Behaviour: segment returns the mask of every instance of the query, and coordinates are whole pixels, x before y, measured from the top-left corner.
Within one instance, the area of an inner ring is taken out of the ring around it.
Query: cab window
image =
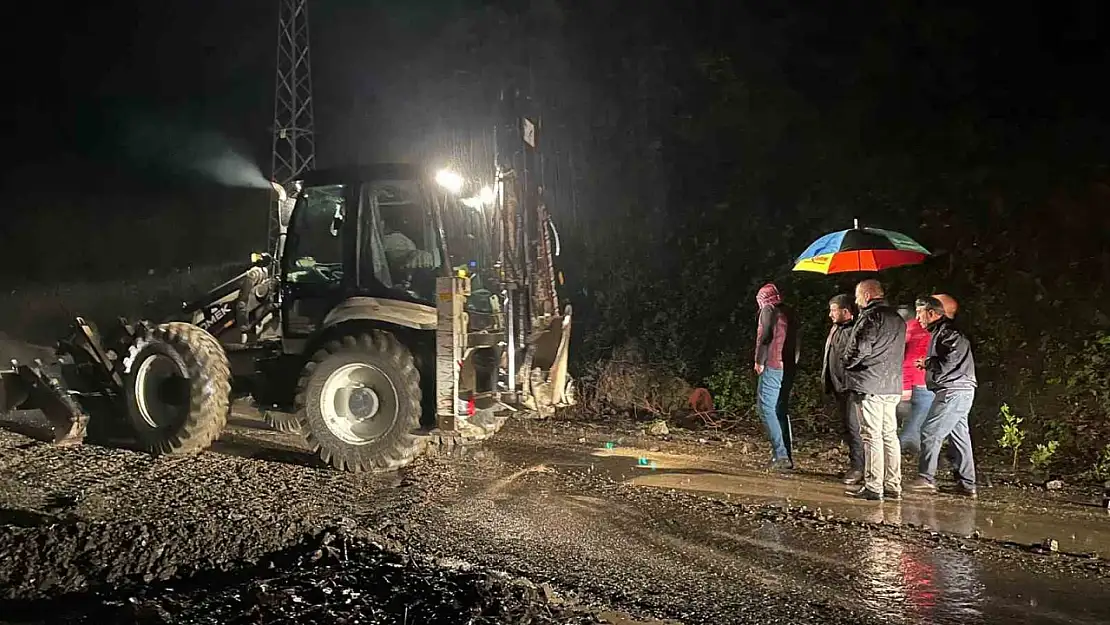
[[[341,283],[343,275],[343,231],[348,225],[348,214],[345,198],[346,184],[305,188],[297,198],[288,232],[283,258],[286,281],[291,283],[337,285]]]

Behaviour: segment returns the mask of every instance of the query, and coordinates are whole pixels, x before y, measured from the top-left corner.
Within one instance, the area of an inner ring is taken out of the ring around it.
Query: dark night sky
[[[219,131],[269,165],[269,125],[272,116],[277,3],[273,0],[239,0],[232,2],[193,0],[187,2],[113,2],[31,17],[27,22],[50,28],[59,36],[41,39],[24,52],[33,62],[14,65],[13,84],[22,86],[13,102],[18,122],[13,140],[20,146],[17,160],[32,166],[67,157],[90,157],[100,161],[122,161],[126,166],[129,155],[118,143],[135,119],[188,131]],[[310,3],[318,124],[324,132],[338,124],[348,125],[372,117],[381,84],[380,68],[399,48],[393,34],[403,29],[424,28],[431,34],[436,31],[428,9],[404,9],[405,3],[326,0]],[[441,4],[443,20],[451,17],[451,2]]]
[[[130,155],[118,145],[130,119],[166,125],[181,133],[217,131],[261,161],[268,161],[268,124],[271,119],[276,5],[275,0],[194,1],[186,2],[110,2],[58,12],[40,4],[25,21],[27,31],[58,33],[23,47],[19,55],[32,61],[13,64],[15,131],[15,166],[36,166],[60,159],[91,157],[98,161],[129,165]],[[879,114],[925,124],[964,108],[990,108],[1011,123],[1034,122],[1047,115],[1104,115],[1103,81],[1110,58],[1110,47],[1097,39],[1107,13],[1100,3],[1038,3],[1041,9],[1012,8],[1005,12],[924,9],[902,13],[902,23],[893,22],[880,11],[854,11],[851,2],[835,11],[782,5],[754,9],[759,23],[740,23],[731,3],[708,3],[724,7],[702,14],[718,39],[741,38],[762,30],[762,53],[779,55],[782,70],[817,101],[826,97],[831,105],[863,96],[872,99],[864,105]],[[397,90],[398,63],[411,62],[421,48],[434,47],[444,27],[476,2],[407,3],[383,0],[317,0],[310,3],[317,113],[322,157],[338,159],[369,148],[352,146],[350,134],[367,133],[366,144],[385,139],[383,129],[396,126],[397,104],[389,92]],[[913,40],[921,36],[951,40],[947,59],[919,55]],[[922,74],[942,76],[938,90],[908,108]],[[769,49],[767,31],[783,35]],[[942,71],[928,67],[940,60],[952,66]],[[858,76],[844,70],[854,64],[861,68]],[[883,84],[859,84],[861,79]]]
[[[40,3],[24,21],[26,34],[52,32],[21,48],[18,56],[30,60],[11,64],[9,102],[14,105],[16,160],[41,164],[60,156],[119,156],[113,143],[121,121],[137,116],[185,127],[219,131],[268,161],[267,128],[272,112],[272,100],[276,2],[272,0],[192,0],[188,2],[107,2],[60,12]],[[738,23],[730,3],[708,3],[725,7],[704,14],[705,24],[714,23],[717,39],[743,38],[747,31],[782,32],[769,53],[781,54],[783,69],[815,98],[872,97],[879,107],[885,98],[900,106],[889,113],[928,124],[931,117],[950,115],[953,107],[988,107],[1011,119],[1034,119],[1054,112],[1079,117],[1104,114],[1104,71],[1110,61],[1110,46],[1097,38],[1108,11],[1099,3],[1033,3],[1041,8],[1010,8],[1007,12],[924,9],[902,13],[903,23],[893,23],[880,11],[854,11],[852,2],[833,11],[783,5],[755,9],[760,23]],[[411,61],[420,47],[434,47],[444,25],[476,2],[409,3],[383,0],[319,0],[310,2],[318,124],[325,135],[360,124],[378,130],[400,111],[381,109],[388,99],[391,62]],[[913,110],[904,108],[923,72],[945,76],[945,93],[933,93]],[[920,56],[913,40],[922,35],[951,40],[949,59]],[[853,62],[885,82],[868,94],[844,68]],[[967,71],[927,67],[942,60]]]
[[[697,42],[728,49],[755,68],[772,68],[799,94],[820,109],[848,111],[835,119],[856,121],[860,144],[946,154],[946,138],[966,123],[995,158],[1004,159],[1014,145],[1037,143],[1049,160],[1062,152],[1104,154],[1110,105],[1105,84],[1110,54],[1104,35],[1108,9],[1096,2],[942,9],[945,3],[851,2],[754,3],[704,2],[679,9],[666,2],[619,2],[590,19],[592,8],[574,16],[577,32],[563,33],[572,44],[608,38],[615,20],[643,22],[645,30],[620,36],[653,38],[685,50]],[[41,2],[20,18],[22,43],[10,68],[7,99],[13,117],[5,176],[9,225],[4,234],[7,252],[32,253],[46,239],[23,236],[30,230],[56,228],[76,213],[123,215],[145,201],[129,199],[42,204],[44,190],[103,198],[118,194],[168,193],[196,176],[169,181],[153,167],[190,151],[182,147],[211,136],[241,152],[268,173],[277,5],[276,0],[191,0],[171,2],[115,1],[64,10]],[[447,125],[465,123],[465,105],[444,102],[433,112],[422,105],[442,95],[447,80],[468,80],[463,57],[478,44],[466,40],[467,18],[483,3],[462,0],[412,3],[395,0],[314,0],[309,3],[320,163],[397,157],[411,138]],[[936,146],[923,145],[921,128],[937,127]],[[592,68],[574,67],[585,76]]]
[[[269,175],[278,7],[276,0],[191,0],[187,2],[108,2],[60,12],[41,4],[24,19],[28,31],[51,32],[18,52],[29,62],[12,64],[10,113],[17,120],[10,133],[4,177],[9,194],[3,208],[9,219],[0,250],[10,258],[39,254],[48,246],[61,246],[89,256],[108,271],[126,270],[91,248],[112,249],[120,230],[158,210],[175,211],[171,206],[192,205],[214,230],[249,229],[252,239],[265,229],[267,196],[214,187],[186,166],[219,148],[230,148]],[[445,1],[411,6],[389,1],[322,0],[309,3],[319,163],[404,158],[395,149],[406,144],[392,135],[399,122],[423,131],[405,101],[427,80],[442,80],[422,69],[423,81],[401,80],[407,64],[423,58],[464,3]],[[179,266],[194,262],[185,252],[153,260],[150,265]],[[196,262],[207,262],[232,253],[205,249]],[[84,239],[63,231],[80,222]],[[234,255],[257,246],[243,245]],[[254,221],[243,210],[258,212]],[[199,225],[190,234],[203,235]]]

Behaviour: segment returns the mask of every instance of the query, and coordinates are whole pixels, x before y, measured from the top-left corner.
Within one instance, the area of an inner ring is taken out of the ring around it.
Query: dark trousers
[[[859,411],[850,409],[851,394],[847,392],[834,392],[835,409],[841,423],[843,438],[849,449],[849,461],[851,469],[862,471],[864,467],[864,448],[861,433],[861,425],[859,417]]]

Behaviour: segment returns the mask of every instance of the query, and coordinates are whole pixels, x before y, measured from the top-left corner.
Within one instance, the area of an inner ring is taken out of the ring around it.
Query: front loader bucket
[[[554,413],[555,409],[574,405],[573,388],[568,369],[572,314],[568,304],[562,316],[554,316],[534,333],[529,342],[528,355],[520,373],[525,377],[524,392],[521,399],[524,406],[529,409],[538,412],[540,416],[547,416]]]
[[[6,413],[12,410],[41,410],[54,431],[54,443],[62,445],[82,443],[89,417],[81,408],[58,379],[45,373],[41,362],[36,362],[34,366],[24,365],[13,360],[11,369],[0,371],[0,379],[2,388],[0,400],[0,410]]]
[[[7,370],[0,371],[0,414],[6,414],[14,410],[21,409],[29,397],[29,388],[26,382],[18,373],[15,368]]]

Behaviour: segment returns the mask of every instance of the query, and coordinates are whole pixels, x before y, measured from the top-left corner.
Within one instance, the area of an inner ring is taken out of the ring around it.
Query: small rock
[[[1051,538],[1047,538],[1042,542],[1041,547],[1045,550],[1051,552],[1059,552],[1059,545],[1057,540]]]
[[[543,594],[544,598],[548,603],[557,605],[563,603],[563,599],[554,591],[549,583],[545,582],[539,586]]]
[[[708,444],[709,441],[707,439],[703,438],[699,438],[698,441],[698,443],[703,445]]]
[[[655,453],[660,451],[660,447],[656,446],[653,446],[649,448],[649,452]]]
[[[649,434],[656,436],[667,436],[670,432],[668,427],[665,421],[659,420],[652,424],[649,429]]]
[[[579,437],[577,440],[577,442],[581,444],[586,443],[586,438],[584,437]]]
[[[1064,482],[1060,480],[1052,480],[1047,482],[1045,486],[1047,490],[1058,490],[1064,487]]]
[[[728,448],[732,449],[734,445],[732,441],[726,441],[725,443],[725,447]]]

